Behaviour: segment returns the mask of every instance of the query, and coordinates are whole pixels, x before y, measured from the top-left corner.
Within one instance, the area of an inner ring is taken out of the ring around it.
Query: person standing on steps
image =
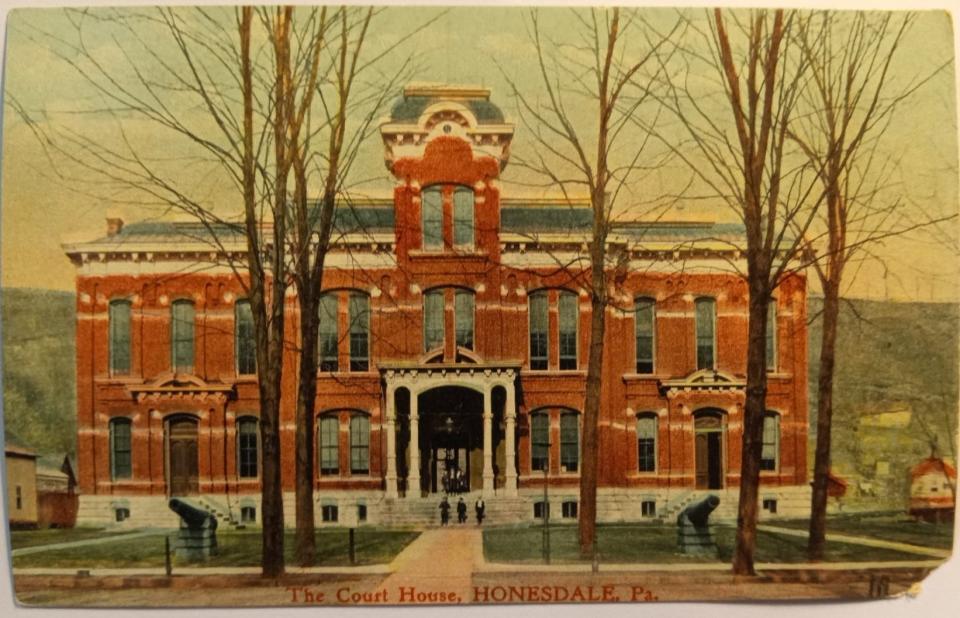
[[[475,504],[475,508],[477,523],[477,525],[482,525],[485,514],[485,503],[481,495],[477,500]]]
[[[462,496],[459,499],[457,506],[458,522],[461,524],[466,522],[467,518],[467,508]]]
[[[449,520],[450,506],[446,495],[445,494],[439,506],[441,514],[441,526],[446,526]]]

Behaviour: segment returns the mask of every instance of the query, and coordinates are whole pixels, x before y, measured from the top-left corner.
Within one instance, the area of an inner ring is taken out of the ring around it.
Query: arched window
[[[443,210],[442,195],[440,187],[428,187],[423,190],[421,196],[421,214],[423,245],[423,250],[437,251],[443,249]]]
[[[529,326],[530,348],[530,370],[546,370],[548,366],[548,333],[549,329],[548,308],[548,300],[546,291],[539,291],[529,295]]]
[[[130,418],[113,418],[109,424],[110,456],[111,475],[113,480],[128,479],[132,476],[132,430]]]
[[[636,347],[636,370],[638,374],[649,374],[654,373],[655,361],[655,301],[651,298],[638,298],[635,302],[635,325]]]
[[[350,468],[351,474],[367,474],[369,470],[370,423],[367,415],[355,414],[350,419],[350,424],[349,428],[350,432]]]
[[[350,363],[350,371],[369,371],[369,325],[370,319],[369,298],[366,294],[358,293],[350,293],[349,301]]]
[[[575,472],[578,470],[579,458],[579,414],[573,411],[563,411],[560,416],[560,455],[561,471],[566,472]]]
[[[177,300],[172,304],[171,313],[171,334],[172,368],[175,373],[193,373],[194,360],[195,312],[193,303],[188,300]]]
[[[456,342],[457,346],[472,350],[474,346],[474,334],[475,306],[474,293],[468,290],[458,289],[455,292],[455,320]]]
[[[768,371],[776,371],[778,366],[777,351],[777,315],[776,298],[771,298],[768,308],[767,314],[766,335],[766,362]]]
[[[457,187],[453,193],[454,219],[453,224],[454,246],[460,248],[474,248],[474,229],[475,225],[474,214],[474,193],[471,189],[464,187]]]
[[[655,472],[657,467],[657,447],[658,419],[655,413],[644,413],[637,416],[638,471],[643,472]]]
[[[237,469],[239,478],[254,478],[258,477],[259,463],[258,453],[259,439],[258,422],[256,418],[246,417],[237,420]]]
[[[250,375],[256,373],[256,355],[254,331],[253,316],[250,302],[246,300],[239,300],[235,306],[235,353],[237,373],[241,375]]]
[[[338,323],[338,297],[336,293],[326,293],[321,296],[319,300],[318,343],[318,363],[320,371],[331,372],[338,371],[338,344],[339,340]]]
[[[715,337],[716,305],[713,298],[698,298],[695,303],[696,337],[697,363],[697,369],[714,369],[716,360],[715,349]]]
[[[577,295],[571,292],[561,291],[558,298],[559,328],[559,369],[564,370],[572,370],[577,368],[577,337],[578,305]]]
[[[428,352],[437,348],[443,347],[445,338],[444,317],[444,289],[435,289],[424,294],[424,352]]]
[[[780,415],[775,412],[768,411],[764,414],[763,421],[763,435],[760,470],[776,471],[779,466],[780,419]]]
[[[331,414],[320,417],[319,427],[318,425],[320,472],[321,475],[335,475],[339,473],[339,417],[335,414]]]
[[[115,299],[110,302],[109,309],[109,359],[111,375],[128,375],[131,367],[131,302],[124,299]]]
[[[547,411],[534,412],[530,417],[531,441],[531,469],[534,471],[543,471],[548,470],[549,462],[550,422],[549,415]]]

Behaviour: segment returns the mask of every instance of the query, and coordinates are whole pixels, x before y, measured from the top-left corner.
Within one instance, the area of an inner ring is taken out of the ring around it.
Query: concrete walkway
[[[427,530],[402,551],[389,566],[393,572],[380,587],[395,592],[399,597],[393,601],[403,603],[465,603],[470,601],[472,574],[482,566],[483,558],[481,529],[471,524],[452,524],[448,527]]]
[[[20,556],[61,549],[98,545],[142,537],[160,535],[170,531],[159,529],[148,529],[127,534],[105,534],[104,536],[82,540],[41,545],[11,550],[11,556]]]
[[[864,537],[833,533],[829,533],[825,536],[827,541],[839,542],[893,550],[944,559],[951,557],[951,551],[905,543],[890,541],[868,537]],[[808,531],[799,529],[786,528],[761,524],[757,526],[758,530],[791,536],[808,538]]]

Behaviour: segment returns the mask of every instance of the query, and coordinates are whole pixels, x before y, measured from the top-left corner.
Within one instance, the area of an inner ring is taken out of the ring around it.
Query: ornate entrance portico
[[[409,464],[407,468],[406,488],[416,496],[420,494],[421,480],[420,423],[419,396],[431,390],[446,387],[460,387],[474,391],[482,395],[482,492],[484,496],[493,496],[495,492],[493,423],[493,394],[495,389],[502,388],[505,394],[503,418],[504,422],[504,466],[505,470],[504,495],[517,496],[516,441],[516,398],[515,385],[520,363],[479,364],[434,364],[400,365],[381,364],[380,369],[384,384],[386,419],[386,494],[388,498],[398,498],[397,432],[398,420],[396,397],[398,390],[405,389],[409,392]]]

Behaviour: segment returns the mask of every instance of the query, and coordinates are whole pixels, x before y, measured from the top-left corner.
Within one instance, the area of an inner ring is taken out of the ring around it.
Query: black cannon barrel
[[[707,525],[709,516],[718,506],[720,502],[720,498],[714,494],[710,494],[701,500],[693,503],[684,508],[680,515],[681,518],[685,517],[696,526],[701,527]]]
[[[176,498],[171,498],[168,503],[169,508],[178,514],[189,527],[200,527],[207,526],[215,529],[217,525],[216,518],[210,513],[183,500]]]

